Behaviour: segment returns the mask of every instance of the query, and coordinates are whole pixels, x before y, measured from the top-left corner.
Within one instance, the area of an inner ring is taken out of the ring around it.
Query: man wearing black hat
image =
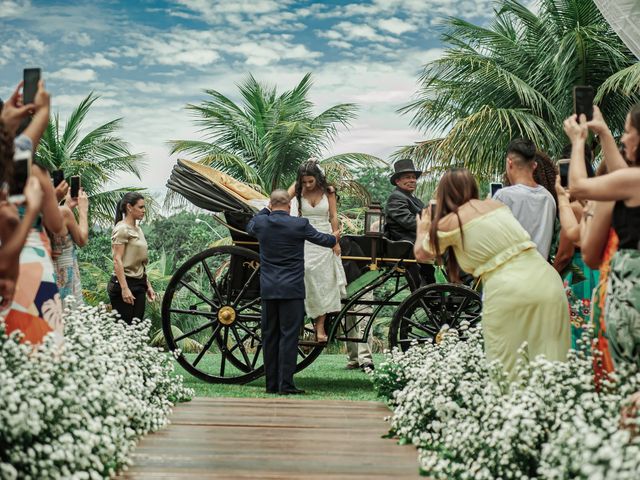
[[[425,207],[423,202],[414,195],[417,185],[417,180],[423,172],[416,169],[411,159],[401,159],[394,163],[394,171],[389,180],[396,188],[388,197],[385,210],[386,224],[386,236],[391,240],[403,240],[415,243],[416,235],[416,216]],[[417,268],[409,269],[415,281],[417,288],[421,284],[435,283],[434,270],[433,265],[421,264],[419,273]]]

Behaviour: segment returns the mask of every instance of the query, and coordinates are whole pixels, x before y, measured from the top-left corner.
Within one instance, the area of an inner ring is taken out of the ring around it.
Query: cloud
[[[24,16],[26,12],[31,6],[31,2],[28,0],[2,0],[0,3],[0,18],[7,18]]]
[[[245,42],[236,46],[229,47],[230,52],[245,56],[245,64],[261,66],[279,62],[283,60],[296,60],[311,61],[322,56],[321,52],[314,52],[309,50],[303,45],[294,45],[284,41],[278,41],[273,39],[257,43],[249,42]]]
[[[86,47],[92,45],[93,40],[89,34],[85,32],[79,32],[71,31],[65,33],[62,37],[62,42],[66,44],[76,45],[82,47]]]
[[[393,17],[388,19],[382,19],[378,21],[378,27],[383,30],[385,30],[394,34],[399,35],[410,31],[414,31],[418,28],[416,26],[410,23],[404,21],[396,17]]]
[[[78,61],[74,63],[74,66],[87,66],[97,68],[108,68],[116,66],[116,63],[108,59],[101,53],[96,53],[93,57],[85,58]]]
[[[95,71],[91,69],[82,69],[72,68],[66,67],[59,70],[48,75],[53,79],[57,79],[75,82],[87,82],[96,80],[97,76]]]

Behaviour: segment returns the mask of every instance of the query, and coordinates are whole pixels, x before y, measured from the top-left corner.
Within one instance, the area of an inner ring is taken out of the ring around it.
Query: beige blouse
[[[142,230],[139,226],[133,227],[122,221],[113,227],[112,236],[112,245],[124,245],[124,253],[122,259],[125,276],[136,278],[142,278],[145,274],[145,268],[148,262],[148,250],[147,243]]]

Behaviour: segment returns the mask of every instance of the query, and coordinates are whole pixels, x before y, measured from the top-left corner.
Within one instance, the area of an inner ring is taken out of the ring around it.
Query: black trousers
[[[266,389],[272,391],[283,391],[295,388],[293,378],[297,363],[298,347],[298,337],[304,318],[304,299],[282,299],[280,300],[262,300],[262,308],[261,319],[264,365],[266,377]]]
[[[127,324],[131,324],[134,318],[142,319],[144,316],[146,301],[147,281],[146,277],[141,278],[125,277],[129,288],[135,298],[133,305],[124,302],[122,298],[122,290],[115,274],[108,283],[107,290],[112,308],[119,313],[121,317]]]
[[[408,263],[407,270],[410,276],[413,281],[414,285],[410,285],[411,292],[412,291],[423,286],[435,283],[435,267],[431,264],[424,264]]]

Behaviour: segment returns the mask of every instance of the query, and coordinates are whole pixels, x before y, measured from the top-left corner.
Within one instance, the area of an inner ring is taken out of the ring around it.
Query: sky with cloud
[[[204,89],[215,89],[237,100],[237,84],[251,72],[257,79],[285,90],[295,85],[306,72],[312,72],[314,81],[311,97],[319,112],[335,103],[348,102],[359,104],[359,115],[348,131],[342,131],[332,150],[326,154],[354,151],[376,155],[386,160],[398,147],[425,138],[409,126],[409,118],[399,116],[395,111],[410,100],[417,87],[417,79],[422,65],[441,56],[444,48],[439,39],[444,18],[455,15],[482,24],[492,15],[493,0],[324,0],[138,0],[50,1],[0,0],[0,97],[7,98],[27,66],[40,66],[52,96],[53,109],[64,118],[91,90],[101,96],[88,116],[88,128],[118,117],[124,118],[123,137],[128,141],[133,152],[145,152],[146,164],[142,181],[128,176],[121,178],[122,185],[142,185],[161,191],[176,160],[169,155],[168,140],[199,138],[198,130],[184,106],[205,100]]]

